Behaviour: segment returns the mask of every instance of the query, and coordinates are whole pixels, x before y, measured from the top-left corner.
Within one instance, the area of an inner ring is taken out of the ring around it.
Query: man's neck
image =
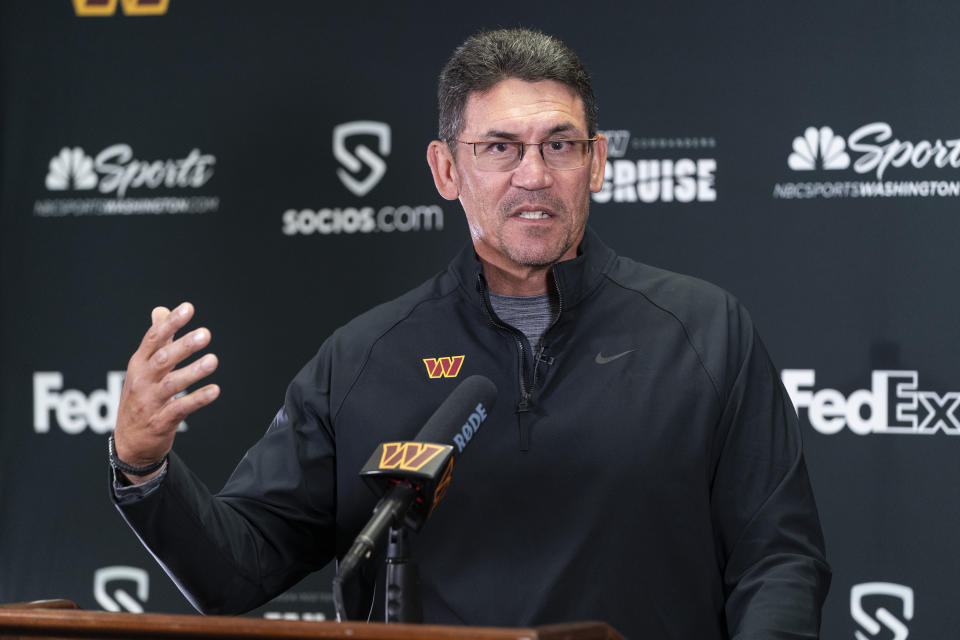
[[[481,257],[481,262],[490,292],[503,295],[514,296],[531,296],[547,293],[552,265],[540,267],[525,267],[508,270],[499,267]]]

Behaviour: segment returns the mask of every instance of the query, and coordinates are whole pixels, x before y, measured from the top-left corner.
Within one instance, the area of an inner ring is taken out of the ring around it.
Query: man
[[[706,283],[618,258],[586,227],[590,192],[601,189],[607,142],[596,130],[596,106],[588,76],[574,53],[552,37],[521,29],[477,34],[456,50],[440,77],[440,138],[428,147],[428,163],[441,196],[462,202],[473,241],[443,273],[405,295],[365,313],[335,332],[290,385],[284,404],[261,441],[248,452],[220,494],[212,498],[171,449],[178,421],[216,398],[219,388],[210,384],[178,399],[174,395],[214,371],[217,359],[211,353],[180,369],[174,367],[211,340],[206,328],[172,338],[192,318],[192,306],[153,310],[153,324],[130,362],[115,433],[115,500],[126,519],[195,605],[206,612],[239,612],[255,607],[345,552],[370,513],[374,498],[356,474],[379,442],[410,438],[458,382],[425,373],[423,358],[463,354],[459,375],[486,374],[499,388],[499,400],[468,454],[459,459],[448,495],[411,544],[420,564],[426,621],[435,623],[512,626],[586,619],[603,619],[631,638],[816,638],[829,577],[818,520],[803,461],[796,416],[746,312],[730,295]],[[348,599],[355,614],[369,610],[378,566],[373,562]]]

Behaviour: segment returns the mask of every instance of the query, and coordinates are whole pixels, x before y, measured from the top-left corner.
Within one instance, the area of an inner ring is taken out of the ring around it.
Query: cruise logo
[[[607,137],[608,153],[601,191],[590,195],[594,203],[714,202],[717,198],[716,185],[717,162],[715,157],[698,157],[705,154],[700,150],[709,149],[709,155],[713,156],[716,140],[712,138],[698,137],[648,138],[632,137],[629,129],[611,129],[597,132]]]
[[[432,379],[445,378],[454,378],[458,376],[465,358],[464,354],[459,356],[432,358],[424,358],[423,363],[425,364],[428,376]]]
[[[381,459],[379,469],[398,469],[408,471],[418,471],[445,450],[444,446],[426,443],[412,442],[391,442],[383,444]]]

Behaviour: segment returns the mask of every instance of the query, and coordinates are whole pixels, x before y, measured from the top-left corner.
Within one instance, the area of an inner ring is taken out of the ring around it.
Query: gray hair
[[[452,146],[465,127],[465,108],[470,93],[488,91],[503,79],[514,78],[530,82],[553,80],[568,86],[578,94],[583,102],[589,137],[595,136],[597,127],[597,105],[589,75],[576,54],[560,40],[537,31],[525,29],[503,29],[478,33],[472,36],[456,49],[440,73],[438,91],[439,119],[439,138]]]

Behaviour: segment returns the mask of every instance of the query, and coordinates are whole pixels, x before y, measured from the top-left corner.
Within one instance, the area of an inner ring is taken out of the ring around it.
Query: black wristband
[[[108,449],[109,461],[112,467],[117,470],[131,475],[140,476],[146,476],[161,468],[167,460],[167,454],[158,461],[149,465],[141,467],[136,467],[122,462],[118,457],[115,450],[113,434],[109,436],[108,443]]]

